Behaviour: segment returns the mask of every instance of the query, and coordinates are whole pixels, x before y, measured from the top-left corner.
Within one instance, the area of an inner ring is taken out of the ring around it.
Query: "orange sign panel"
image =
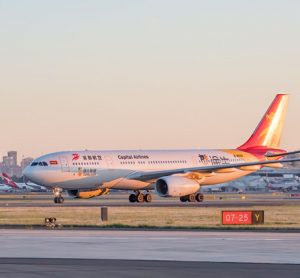
[[[264,222],[264,211],[222,211],[222,224],[225,225],[248,225],[263,224]]]

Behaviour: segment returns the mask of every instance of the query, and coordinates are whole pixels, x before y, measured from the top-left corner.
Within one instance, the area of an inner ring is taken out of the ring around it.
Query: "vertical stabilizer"
[[[254,132],[247,142],[242,145],[237,149],[243,149],[243,150],[247,149],[264,147],[268,148],[277,149],[279,148],[283,128],[287,109],[289,96],[285,94],[278,94],[272,103],[264,116]]]
[[[4,183],[5,184],[13,188],[18,188],[18,185],[5,173],[0,173],[0,177],[1,177]]]

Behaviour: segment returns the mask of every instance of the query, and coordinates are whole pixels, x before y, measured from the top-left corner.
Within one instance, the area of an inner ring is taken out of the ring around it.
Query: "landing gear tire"
[[[196,201],[199,202],[203,202],[204,199],[204,195],[201,193],[197,193],[196,196]]]
[[[137,202],[139,203],[143,203],[144,201],[144,195],[142,194],[138,194],[136,197]]]
[[[145,195],[141,193],[138,191],[136,191],[135,194],[130,194],[129,197],[129,202],[134,203],[136,202],[139,203],[147,202],[148,203],[152,202],[152,195],[150,194],[145,194]]]
[[[152,195],[151,194],[148,194],[144,195],[144,201],[148,203],[151,203],[152,201]]]
[[[190,194],[192,195],[188,195],[188,196],[187,199],[188,197],[188,202],[195,202],[196,200],[196,198],[195,194]]]
[[[129,197],[129,202],[133,203],[137,201],[136,195],[134,194],[130,194]]]
[[[64,202],[64,198],[61,196],[57,197],[54,198],[54,203],[63,203]]]
[[[180,196],[180,201],[183,202],[187,202],[188,201],[187,196],[182,196],[181,198]]]

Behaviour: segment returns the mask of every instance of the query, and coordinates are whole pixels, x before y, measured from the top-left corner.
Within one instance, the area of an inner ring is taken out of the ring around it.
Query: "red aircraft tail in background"
[[[1,173],[3,174],[0,174],[0,176],[2,179],[4,183],[5,184],[12,187],[13,188],[17,189],[18,188],[19,188],[17,184],[5,173]]]

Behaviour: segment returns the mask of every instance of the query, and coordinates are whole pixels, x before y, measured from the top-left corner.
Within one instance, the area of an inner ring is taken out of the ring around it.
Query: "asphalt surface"
[[[81,230],[18,230],[2,229],[0,233],[0,258],[32,258],[97,259],[140,260],[176,261],[229,262],[252,263],[273,263],[300,264],[300,233],[227,232],[165,231],[155,231]]]
[[[263,194],[250,195],[252,194],[245,195],[245,200],[242,195],[237,194],[233,195],[208,196],[208,199],[201,203],[196,202],[192,203],[187,202],[185,203],[180,202],[178,198],[161,198],[153,194],[153,203],[129,203],[127,194],[113,194],[91,199],[76,199],[65,197],[65,202],[62,204],[54,204],[52,195],[48,194],[23,195],[17,194],[19,195],[0,195],[0,207],[55,207],[59,206],[70,207],[80,206],[87,207],[109,206],[114,207],[251,207],[259,205],[274,206],[284,206],[288,205],[295,206],[300,205],[300,198],[290,198],[289,195],[275,196]],[[212,201],[209,197],[215,197]]]
[[[268,264],[249,264],[227,263],[194,262],[156,261],[141,261],[119,260],[89,260],[67,259],[0,259],[0,277],[30,278],[35,277],[43,277],[47,278],[60,277],[68,278],[97,277],[103,277],[107,278],[118,277],[145,277],[167,278],[186,277],[196,277],[217,278],[215,277],[230,278],[240,277],[247,278],[254,277],[258,278],[262,277],[265,278],[269,277],[276,278],[288,277],[290,278],[299,277],[300,273],[300,265]]]
[[[296,205],[300,205],[300,200],[297,202],[273,201],[266,202],[266,201],[262,202],[252,201],[242,201],[216,202],[210,201],[202,203],[182,203],[178,202],[170,203],[155,203],[147,204],[149,203],[138,204],[136,203],[132,204],[128,202],[113,203],[109,202],[101,202],[97,203],[85,202],[67,202],[60,204],[37,202],[28,203],[22,202],[13,203],[7,202],[0,203],[0,207],[10,207],[14,208],[21,207],[79,207],[77,206],[86,207],[97,207],[101,206],[118,207],[205,207],[217,207],[215,208],[222,207],[228,208],[239,207],[252,207],[260,205],[269,206],[277,206]]]
[[[31,277],[130,277],[226,277],[230,278],[239,277],[247,278],[252,277],[300,277],[300,233],[224,232],[158,231],[110,231],[48,230],[16,230],[2,229],[0,233],[0,277],[20,277],[24,278]]]

